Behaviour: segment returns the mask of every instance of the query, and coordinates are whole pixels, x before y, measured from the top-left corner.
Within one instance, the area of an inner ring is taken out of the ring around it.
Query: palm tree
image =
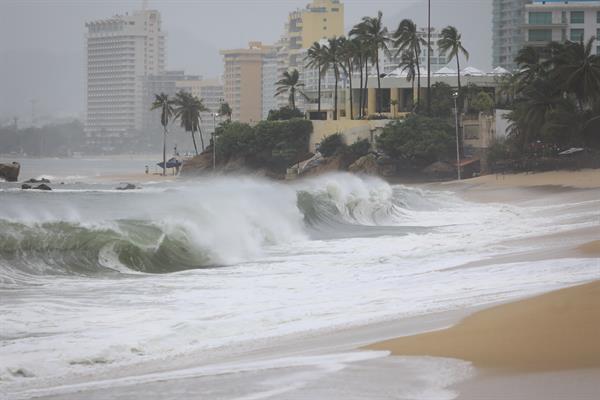
[[[419,59],[421,52],[421,45],[427,45],[426,41],[418,32],[416,24],[411,19],[403,19],[400,23],[397,29],[393,35],[394,41],[394,46],[398,48],[396,56],[402,52],[407,51],[412,52],[415,60],[417,77],[417,111],[420,107],[421,77]]]
[[[227,102],[224,102],[220,104],[220,107],[218,113],[221,115],[227,116],[228,120],[231,121],[232,114],[233,112],[230,106]]]
[[[368,28],[365,19],[368,17],[364,17],[363,21],[353,27],[349,34],[352,38],[352,40],[357,42],[359,54],[357,58],[358,66],[360,73],[360,83],[359,102],[360,106],[359,115],[361,119],[364,117],[367,99],[368,77],[369,79],[369,60],[372,55],[371,46],[367,32]],[[364,68],[364,83],[363,80],[363,66]]]
[[[324,67],[325,71],[332,69],[334,74],[334,82],[335,80],[334,89],[334,120],[337,120],[338,116],[338,84],[340,76],[340,72],[339,68],[342,61],[342,51],[340,45],[341,41],[339,37],[335,37],[328,39],[327,45],[323,46],[325,55],[324,60]]]
[[[304,98],[308,99],[308,97],[301,89],[305,85],[299,81],[299,73],[297,69],[292,69],[294,70],[284,72],[281,79],[275,83],[278,85],[276,90],[275,97],[279,96],[284,93],[289,92],[289,103],[290,107],[294,110],[296,109],[296,105],[295,100],[296,96],[296,92],[303,96]]]
[[[345,37],[341,37],[340,39],[341,57],[340,55],[341,60],[340,65],[346,76],[349,82],[349,87],[350,115],[350,119],[354,119],[353,92],[353,88],[352,77],[353,77],[355,61],[354,62],[355,57],[359,54],[359,50],[357,47],[357,42],[353,40],[346,39]]]
[[[308,50],[307,56],[304,60],[309,62],[306,65],[307,68],[312,68],[317,69],[318,77],[318,93],[317,97],[318,105],[318,112],[320,115],[321,109],[321,88],[322,78],[325,72],[323,69],[324,64],[325,52],[323,46],[321,46],[319,42],[314,42],[312,46]]]
[[[585,45],[583,41],[579,42],[568,42],[565,46],[565,56],[561,59],[565,62],[556,66],[556,73],[560,80],[564,82],[564,89],[568,92],[574,94],[579,106],[580,111],[583,111],[586,105],[592,101],[600,99],[600,55],[592,55],[593,44],[596,39],[592,36]]]
[[[201,99],[185,91],[181,90],[175,96],[174,102],[175,106],[175,119],[180,119],[180,126],[185,129],[186,132],[190,132],[193,142],[196,155],[198,155],[198,151],[195,136],[197,130],[200,134],[202,149],[204,152],[204,143],[201,131],[200,132],[201,113],[209,111],[203,104]]]
[[[414,57],[414,53],[407,51],[402,52],[401,60],[399,66],[402,72],[407,72],[406,80],[412,83],[412,91],[413,95],[412,97],[414,100],[415,82],[415,78],[417,74],[418,60]]]
[[[458,87],[459,99],[461,95],[460,64],[460,54],[461,52],[468,61],[469,54],[462,44],[461,35],[455,27],[451,26],[447,26],[441,31],[440,38],[438,41],[438,46],[442,55],[448,54],[448,58],[449,62],[456,58],[457,67]]]
[[[382,50],[388,53],[388,44],[390,40],[388,36],[388,32],[387,28],[383,26],[382,13],[380,10],[376,17],[363,17],[359,30],[357,34],[363,37],[364,41],[367,45],[371,52],[371,59],[375,64],[377,73],[379,102],[378,103],[377,112],[381,115],[381,108],[383,104],[383,94],[381,90],[381,79],[379,57],[379,51]]]
[[[164,93],[155,94],[155,99],[152,105],[151,110],[161,109],[161,115],[160,120],[163,127],[163,176],[167,175],[166,174],[166,138],[168,133],[167,128],[169,121],[174,115],[173,100],[169,99],[168,95]]]

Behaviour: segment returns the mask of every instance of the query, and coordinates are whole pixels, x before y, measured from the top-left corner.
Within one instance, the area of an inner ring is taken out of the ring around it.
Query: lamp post
[[[457,170],[458,180],[461,180],[460,154],[459,143],[459,127],[458,110],[457,106],[458,92],[454,92],[452,95],[454,101],[455,119],[456,142],[456,150],[457,166]]]
[[[220,116],[219,115],[218,113],[213,113],[213,129],[212,138],[213,144],[212,142],[213,152],[213,172],[216,168],[216,135],[215,137],[216,129],[216,117]]]

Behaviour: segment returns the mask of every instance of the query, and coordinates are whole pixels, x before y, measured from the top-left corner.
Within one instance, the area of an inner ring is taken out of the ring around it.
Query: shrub
[[[349,146],[348,147],[348,151],[353,157],[358,158],[362,157],[368,154],[371,146],[369,141],[366,139],[361,139],[363,140],[358,140],[353,144]]]
[[[339,132],[335,134],[331,135],[324,138],[319,145],[318,150],[324,157],[329,157],[337,153],[346,147],[343,137]]]
[[[303,119],[305,117],[303,113],[297,109],[293,109],[287,106],[285,106],[277,110],[270,110],[268,116],[267,121],[284,121],[298,118]]]
[[[449,159],[452,155],[455,144],[454,139],[454,127],[444,119],[415,115],[411,115],[403,121],[393,121],[386,126],[381,134],[377,139],[377,147],[392,158],[407,160],[418,167],[424,166],[434,162]]]

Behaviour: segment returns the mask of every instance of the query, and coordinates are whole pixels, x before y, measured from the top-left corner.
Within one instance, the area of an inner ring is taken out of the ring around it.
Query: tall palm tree
[[[383,25],[382,16],[383,16],[381,10],[376,17],[363,17],[359,32],[356,33],[363,37],[365,42],[371,51],[371,58],[376,67],[378,84],[378,90],[379,100],[377,108],[377,111],[380,115],[383,102],[383,94],[381,90],[381,81],[379,53],[380,50],[388,53],[388,44],[390,41],[387,28]]]
[[[360,106],[359,115],[361,119],[365,116],[365,110],[367,102],[367,93],[369,73],[369,62],[372,55],[373,54],[369,37],[367,32],[368,32],[367,22],[365,20],[369,17],[365,17],[361,22],[354,26],[352,30],[349,32],[349,36],[358,43],[359,55],[358,59],[360,75],[360,90],[359,95],[360,97],[359,102]],[[364,82],[363,79],[363,67],[364,69]]]
[[[318,42],[314,42],[312,46],[308,49],[307,56],[304,61],[308,61],[305,67],[309,68],[316,69],[318,74],[318,93],[317,97],[318,105],[318,112],[320,115],[321,109],[321,96],[322,78],[325,72],[323,69],[324,64],[325,52],[323,46]]]
[[[151,110],[161,109],[161,113],[160,116],[161,124],[163,127],[163,176],[167,175],[166,174],[166,139],[168,131],[167,128],[169,121],[174,115],[173,100],[168,98],[170,97],[166,94],[161,92],[160,94],[155,94],[155,99],[151,106]]]
[[[278,85],[276,90],[275,97],[279,96],[284,93],[289,92],[289,103],[290,107],[294,110],[296,109],[296,105],[295,101],[296,97],[296,93],[298,93],[308,100],[308,97],[301,89],[305,84],[300,82],[299,73],[297,69],[292,69],[294,70],[284,72],[281,79],[275,83]]]
[[[414,53],[409,51],[404,51],[402,54],[399,66],[402,72],[406,72],[407,76],[406,77],[407,81],[412,83],[412,97],[414,100],[415,82],[415,78],[417,74],[417,70],[418,60],[414,57]]]
[[[469,53],[464,47],[461,40],[461,35],[455,27],[451,26],[447,26],[441,31],[440,38],[438,41],[438,46],[442,55],[448,55],[448,61],[450,62],[454,59],[456,59],[457,67],[458,91],[460,100],[461,93],[460,56],[461,52],[468,61]]]
[[[335,80],[334,89],[334,120],[338,120],[338,86],[340,75],[340,65],[342,61],[341,53],[342,51],[340,45],[341,42],[339,37],[333,37],[328,39],[328,43],[324,47],[325,56],[324,59],[324,69],[327,70],[332,69],[334,74],[334,82]]]
[[[341,56],[341,60],[340,65],[349,82],[349,90],[350,112],[350,119],[354,119],[353,91],[353,87],[352,78],[353,76],[355,63],[354,58],[359,54],[359,50],[357,47],[357,42],[346,38],[341,36],[340,40]]]
[[[416,110],[420,108],[421,76],[419,60],[421,52],[421,46],[428,45],[426,41],[418,32],[416,24],[411,19],[403,19],[400,23],[393,35],[394,45],[398,49],[396,56],[402,52],[407,51],[412,52],[416,63],[417,81],[417,101]]]
[[[592,37],[584,45],[583,41],[579,42],[568,42],[565,46],[565,56],[561,59],[565,62],[556,66],[556,74],[564,84],[564,89],[568,92],[574,94],[579,106],[580,111],[583,111],[587,104],[595,100],[600,100],[600,55],[592,55],[593,42],[597,39]]]
[[[188,92],[181,90],[175,96],[174,102],[175,106],[175,119],[180,119],[180,126],[185,129],[186,132],[190,132],[193,142],[196,155],[198,155],[198,151],[195,136],[195,132],[199,131],[202,147],[202,151],[204,151],[204,143],[201,131],[200,132],[201,113],[209,111],[198,97],[194,96]]]

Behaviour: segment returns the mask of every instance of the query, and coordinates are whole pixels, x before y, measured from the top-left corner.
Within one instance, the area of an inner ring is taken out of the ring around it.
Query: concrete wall
[[[310,139],[310,151],[313,152],[316,150],[316,146],[326,137],[338,133],[342,134],[347,144],[352,144],[358,140],[368,139],[373,144],[376,137],[381,133],[383,129],[391,120],[357,120],[341,119],[343,120],[312,121],[313,125],[313,132]]]

